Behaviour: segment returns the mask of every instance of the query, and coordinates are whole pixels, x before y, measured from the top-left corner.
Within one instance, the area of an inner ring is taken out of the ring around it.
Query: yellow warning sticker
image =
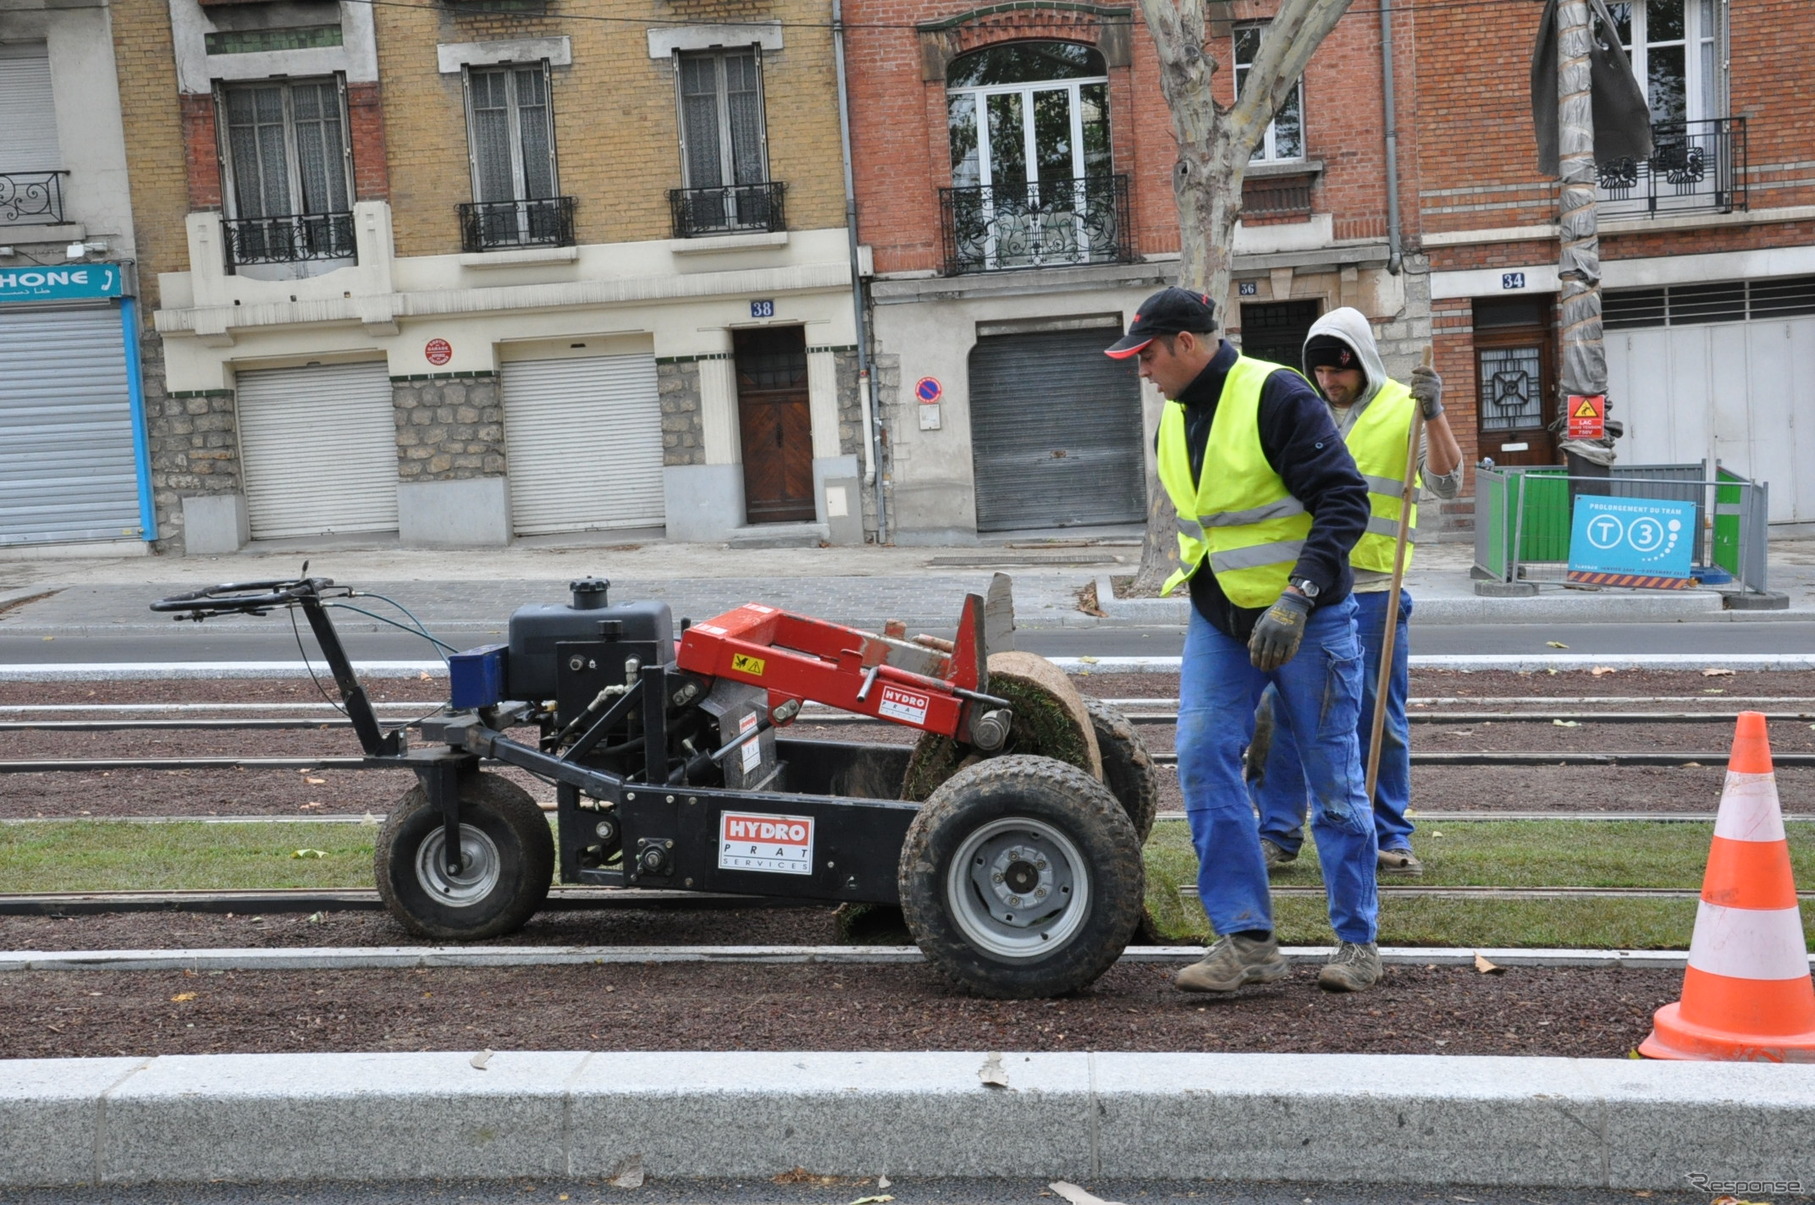
[[[751,656],[744,654],[734,654],[732,660],[732,669],[736,672],[747,673],[754,676],[763,676],[765,668],[765,661],[761,658]]]
[[[1585,397],[1581,399],[1581,404],[1574,412],[1572,417],[1581,418],[1591,418],[1598,417],[1599,413],[1592,399]]]

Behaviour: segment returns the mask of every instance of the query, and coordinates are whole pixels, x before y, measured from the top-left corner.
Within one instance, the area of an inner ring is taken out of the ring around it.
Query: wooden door
[[[1474,335],[1477,380],[1477,454],[1501,466],[1554,465],[1562,461],[1549,425],[1555,419],[1557,407],[1553,336],[1548,319],[1548,304],[1522,301],[1504,306],[1477,304]]]
[[[804,327],[794,326],[734,331],[734,355],[737,381],[747,523],[802,522],[817,518],[813,490],[813,452]]]

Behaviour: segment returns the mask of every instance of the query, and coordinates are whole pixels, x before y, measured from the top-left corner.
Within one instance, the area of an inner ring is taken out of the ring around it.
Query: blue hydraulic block
[[[450,708],[457,711],[490,706],[504,699],[505,668],[509,645],[500,643],[482,646],[450,655],[448,660],[450,681]]]

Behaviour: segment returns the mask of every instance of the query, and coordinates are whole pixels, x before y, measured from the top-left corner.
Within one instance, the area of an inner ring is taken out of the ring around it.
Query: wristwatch
[[[1295,588],[1308,598],[1315,600],[1320,592],[1319,585],[1307,578],[1290,578],[1288,584]]]

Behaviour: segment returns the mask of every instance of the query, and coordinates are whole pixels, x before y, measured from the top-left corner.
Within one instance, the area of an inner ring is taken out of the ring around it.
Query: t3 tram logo
[[[718,865],[719,869],[811,875],[813,866],[814,821],[812,817],[734,812],[721,813]]]

